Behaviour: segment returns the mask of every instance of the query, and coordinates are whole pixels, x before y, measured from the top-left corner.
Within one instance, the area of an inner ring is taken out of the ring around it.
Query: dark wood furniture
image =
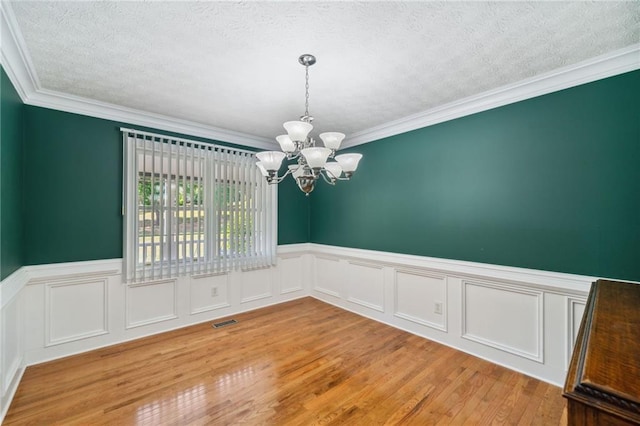
[[[640,424],[640,285],[613,281],[599,280],[592,286],[574,349],[563,393],[568,401],[568,425],[627,425]]]

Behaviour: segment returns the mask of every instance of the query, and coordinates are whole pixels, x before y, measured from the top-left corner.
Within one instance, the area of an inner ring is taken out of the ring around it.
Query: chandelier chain
[[[310,117],[309,112],[309,65],[305,66],[305,96],[305,117]]]

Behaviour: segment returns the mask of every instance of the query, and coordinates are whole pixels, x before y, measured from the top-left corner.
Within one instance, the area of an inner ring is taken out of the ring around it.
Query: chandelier
[[[289,173],[295,179],[299,188],[308,196],[313,190],[316,182],[320,177],[331,185],[335,185],[337,181],[349,180],[356,170],[362,155],[355,153],[335,155],[345,137],[344,133],[334,132],[327,132],[318,134],[325,147],[316,147],[316,142],[309,134],[313,128],[312,124],[313,118],[309,113],[309,67],[316,63],[316,58],[309,54],[304,54],[299,57],[298,62],[305,67],[306,80],[305,89],[305,111],[298,121],[289,121],[282,124],[288,133],[275,137],[282,151],[266,151],[255,154],[258,159],[257,166],[269,184],[279,184]],[[289,165],[287,171],[281,176],[277,176],[284,158],[297,161]]]

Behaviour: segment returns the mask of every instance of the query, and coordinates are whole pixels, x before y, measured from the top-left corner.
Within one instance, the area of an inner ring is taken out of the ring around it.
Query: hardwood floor
[[[343,424],[355,425],[382,424],[522,424],[553,425],[566,423],[565,404],[559,388],[447,347],[342,310],[311,298],[306,298],[234,316],[240,323],[217,329],[206,323],[30,367],[26,371],[3,424],[177,425],[192,424],[259,424],[282,425]]]

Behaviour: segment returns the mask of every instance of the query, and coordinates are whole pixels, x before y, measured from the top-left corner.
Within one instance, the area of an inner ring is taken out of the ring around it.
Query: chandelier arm
[[[285,174],[279,177],[276,174],[276,176],[269,179],[268,177],[268,183],[271,184],[278,184],[287,176],[292,173],[291,169],[289,169]]]
[[[299,150],[294,151],[289,153],[287,153],[286,159],[290,161],[291,160],[295,160],[301,158],[301,154]]]
[[[331,185],[335,185],[336,183],[337,178],[332,178],[327,175],[331,172],[326,171],[326,169],[324,169],[319,172],[319,173],[322,177],[325,182]]]

